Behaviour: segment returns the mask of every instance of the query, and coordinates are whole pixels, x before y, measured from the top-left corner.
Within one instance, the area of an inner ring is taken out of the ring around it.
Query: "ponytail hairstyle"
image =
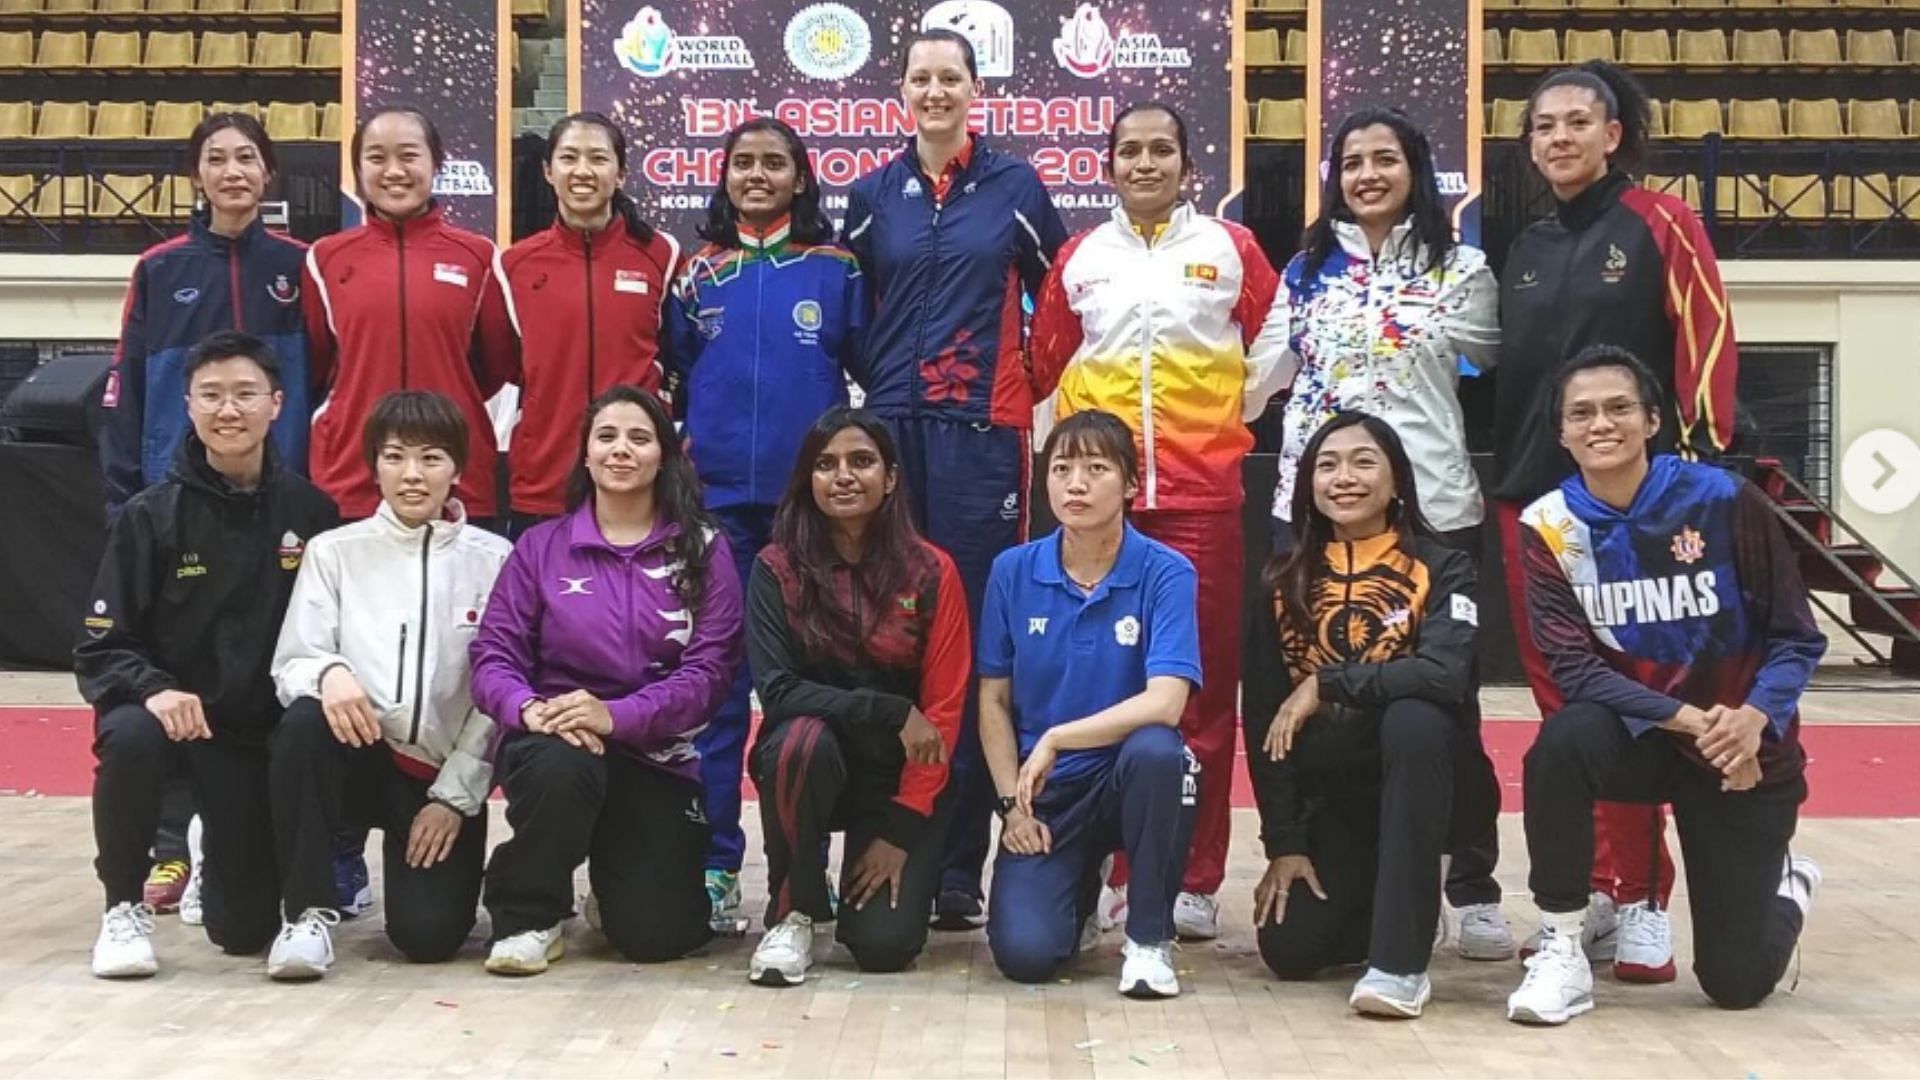
[[[1303,240],[1302,280],[1311,280],[1339,245],[1333,222],[1354,222],[1341,185],[1341,167],[1346,141],[1352,133],[1376,125],[1388,127],[1398,140],[1410,174],[1410,189],[1404,214],[1411,224],[1424,264],[1414,268],[1423,275],[1443,266],[1456,244],[1454,229],[1439,191],[1434,156],[1428,138],[1406,113],[1396,108],[1369,106],[1350,112],[1341,122],[1329,144],[1327,166],[1320,206],[1320,216],[1307,228]]]
[[[1633,174],[1645,158],[1651,127],[1651,105],[1644,87],[1623,69],[1608,61],[1593,60],[1549,74],[1534,86],[1527,99],[1522,121],[1523,140],[1532,138],[1534,108],[1544,91],[1562,86],[1572,86],[1587,89],[1600,104],[1609,120],[1616,120],[1622,125],[1619,145],[1608,159],[1609,165]]]
[[[796,188],[790,211],[790,241],[801,244],[816,245],[831,243],[834,238],[833,224],[822,209],[819,185],[816,174],[801,137],[790,125],[776,118],[763,116],[743,122],[729,132],[724,142],[722,157],[722,174],[709,199],[706,219],[695,231],[701,239],[725,248],[739,248],[738,213],[727,192],[726,171],[740,137],[753,132],[772,132],[783,138],[789,156],[794,162]]]
[[[350,142],[350,157],[352,161],[356,193],[369,216],[378,217],[378,211],[366,194],[360,179],[362,150],[366,131],[374,122],[388,115],[399,115],[412,118],[421,128],[427,143],[433,173],[436,177],[445,163],[446,157],[443,139],[435,124],[421,109],[409,105],[390,105],[378,107],[360,119],[356,126]],[[432,206],[433,198],[430,191],[428,205]]]
[[[564,116],[550,128],[546,142],[545,159],[550,165],[561,138],[575,125],[586,125],[599,127],[606,132],[620,171],[625,174],[628,162],[628,143],[623,131],[612,119],[600,112],[582,111]],[[616,186],[611,203],[613,212],[624,224],[627,233],[636,243],[645,248],[656,236],[656,229],[642,217],[637,203],[623,186]],[[663,268],[669,274],[672,268]]]

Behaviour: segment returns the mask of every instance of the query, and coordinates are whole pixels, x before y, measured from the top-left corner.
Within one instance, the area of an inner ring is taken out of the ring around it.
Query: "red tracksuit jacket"
[[[318,241],[308,252],[304,298],[314,384],[328,395],[314,417],[309,469],[312,481],[335,500],[347,520],[371,516],[381,501],[362,454],[362,424],[376,401],[398,388],[443,392],[459,405],[469,424],[469,455],[456,490],[472,518],[493,517],[498,511],[495,487],[497,443],[484,403],[507,383],[519,379],[519,349],[515,324],[501,283],[497,250],[488,239],[445,223],[437,205],[421,217],[398,223],[379,219]]]
[[[644,246],[632,237],[617,214],[609,225],[589,235],[561,222],[512,246],[500,259],[514,311],[535,325],[524,344],[521,412],[511,450],[510,503],[514,512],[543,515],[562,514],[585,405],[614,384],[634,384],[657,393],[662,379],[662,310],[681,255],[677,241],[660,231]]]

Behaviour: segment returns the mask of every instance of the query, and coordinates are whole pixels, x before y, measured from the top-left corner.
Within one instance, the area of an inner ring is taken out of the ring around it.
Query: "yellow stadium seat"
[[[241,0],[197,0],[194,11],[199,14],[216,14],[223,15],[238,14],[242,12],[243,8]]]
[[[1668,130],[1671,137],[1687,139],[1700,139],[1711,133],[1724,131],[1721,106],[1717,100],[1689,100],[1675,99],[1669,103]]]
[[[1678,64],[1692,66],[1721,65],[1728,63],[1730,59],[1726,33],[1720,29],[1702,30],[1680,29],[1675,34],[1675,57]]]
[[[1788,38],[1788,53],[1791,63],[1803,65],[1836,65],[1842,62],[1840,39],[1836,30],[1830,28],[1819,30],[1792,29]]]
[[[1593,60],[1614,61],[1616,57],[1614,37],[1610,30],[1584,30],[1570,29],[1565,32],[1564,49],[1564,58],[1567,63],[1578,63]]]
[[[149,175],[104,174],[92,187],[91,217],[153,216],[156,204],[157,188],[156,178]]]
[[[115,69],[137,67],[140,58],[141,38],[138,32],[103,31],[95,34],[92,43],[90,67],[104,69]]]
[[[84,215],[89,205],[89,186],[86,176],[50,176],[40,188],[37,195],[33,212],[34,216],[44,219],[76,218]]]
[[[338,142],[341,136],[342,118],[342,105],[338,102],[327,102],[321,110],[318,133],[318,138],[322,140]]]
[[[1664,104],[1659,99],[1650,99],[1648,103],[1649,111],[1649,134],[1654,137],[1663,137],[1667,136],[1666,111]]]
[[[1732,138],[1754,138],[1758,139],[1779,138],[1785,134],[1779,100],[1772,98],[1752,100],[1735,99],[1728,102],[1727,133]]]
[[[86,65],[87,35],[82,31],[47,31],[40,34],[36,66],[44,68],[80,68]]]
[[[342,42],[340,33],[326,31],[316,31],[310,35],[303,66],[312,69],[339,69],[342,64]]]
[[[543,19],[548,16],[548,9],[545,0],[513,0],[511,8],[511,15],[515,18],[530,18]]]
[[[1920,27],[1909,27],[1904,31],[1903,40],[1903,54],[1905,61],[1908,65],[1920,65]]]
[[[260,118],[261,112],[259,103],[251,101],[242,102],[212,102],[207,107],[207,115],[222,113],[234,113],[243,114],[256,119]]]
[[[304,43],[301,34],[297,32],[262,32],[255,35],[250,65],[255,68],[280,69],[299,67],[303,57]]]
[[[1509,31],[1507,54],[1509,63],[1523,65],[1546,66],[1560,63],[1558,35],[1551,29],[1529,30],[1515,28]]]
[[[1267,66],[1278,65],[1281,61],[1281,35],[1278,29],[1268,28],[1248,31],[1245,37],[1245,63],[1250,66]]]
[[[1902,176],[1896,180],[1896,207],[1911,220],[1920,220],[1920,176]]]
[[[1672,0],[1626,0],[1626,7],[1632,9],[1649,9],[1668,8],[1672,7]]]
[[[1783,36],[1778,28],[1769,28],[1758,30],[1737,29],[1733,31],[1732,46],[1732,57],[1734,62],[1745,65],[1764,66],[1775,66],[1784,64],[1786,60]]]
[[[1517,0],[1516,6],[1525,9],[1561,9],[1567,7],[1567,0]]]
[[[1620,42],[1620,60],[1628,66],[1654,66],[1671,64],[1674,60],[1671,38],[1665,30],[1626,29],[1621,31]]]
[[[1899,61],[1896,38],[1892,29],[1868,30],[1851,29],[1846,34],[1846,59],[1849,64],[1888,66],[1897,65]]]
[[[93,138],[106,139],[144,139],[147,135],[147,107],[145,103],[100,103],[95,110],[92,132]]]
[[[317,120],[317,106],[311,102],[294,103],[272,102],[266,106],[264,125],[270,138],[276,141],[305,141],[313,139]]]
[[[149,136],[155,139],[187,139],[203,118],[203,106],[198,102],[155,102],[151,116]]]
[[[1908,134],[1920,137],[1920,98],[1908,101]]]
[[[1572,6],[1577,9],[1585,10],[1598,9],[1619,9],[1622,5],[1622,0],[1574,0]]]
[[[341,10],[341,0],[297,0],[296,8],[300,14],[313,15],[340,14]]]
[[[31,137],[33,126],[33,107],[31,102],[0,102],[0,139],[22,139]]]
[[[41,0],[0,0],[0,15],[25,15],[38,14],[42,9]]]
[[[186,218],[192,213],[198,199],[189,178],[185,176],[172,176],[167,178],[159,193],[157,211],[160,216],[175,218]]]
[[[1736,8],[1774,8],[1780,6],[1780,0],[1732,0],[1731,5]]]
[[[191,12],[191,0],[147,0],[146,10],[148,14],[163,15],[187,14]]]
[[[194,51],[193,35],[189,32],[177,32],[153,32],[148,34],[143,66],[149,68],[172,69],[192,67]]]
[[[1824,220],[1828,216],[1826,188],[1820,175],[1774,175],[1769,178],[1768,196],[1780,213],[1791,219],[1817,221]]]
[[[293,0],[248,0],[247,10],[250,14],[259,15],[282,15],[294,13],[294,5]]]
[[[1289,29],[1286,35],[1282,62],[1289,66],[1304,66],[1306,62],[1307,48],[1306,34],[1303,29]]]
[[[92,0],[45,0],[44,9],[45,13],[51,15],[80,15],[89,14],[93,11]]]
[[[98,7],[98,13],[104,15],[136,15],[145,13],[145,6],[142,0],[99,0]]]
[[[1833,208],[1836,215],[1858,221],[1882,221],[1893,217],[1895,191],[1892,179],[1886,173],[1854,176],[1836,176],[1833,181]]]
[[[85,103],[69,103],[47,102],[40,106],[38,124],[34,137],[42,139],[77,139],[87,137],[90,129],[89,105]]]
[[[1877,139],[1899,139],[1904,137],[1898,102],[1891,98],[1874,100],[1850,100],[1847,107],[1847,134],[1854,138]]]
[[[1770,216],[1766,186],[1760,177],[1749,174],[1735,176],[1721,176],[1715,181],[1716,203],[1717,216],[1747,218],[1764,218]]]
[[[1505,62],[1504,37],[1497,28],[1486,28],[1483,32],[1483,64],[1500,64]]]
[[[1840,103],[1834,99],[1801,100],[1795,99],[1788,102],[1787,135],[1795,137],[1838,139],[1843,137]]]
[[[245,66],[248,54],[248,35],[244,32],[207,32],[202,35],[196,65],[200,68],[236,68]]]
[[[1715,8],[1724,7],[1726,0],[1676,0],[1676,7],[1691,9],[1704,8]]]
[[[1260,138],[1288,141],[1302,141],[1305,137],[1305,101],[1298,99],[1279,100],[1261,99],[1256,107],[1255,132]]]
[[[1524,115],[1527,102],[1517,99],[1496,99],[1492,102],[1491,117],[1488,134],[1493,137],[1508,138],[1518,138],[1524,135]]]
[[[0,69],[24,68],[32,66],[33,58],[34,40],[31,31],[0,31]]]
[[[1680,198],[1697,213],[1701,208],[1701,188],[1699,178],[1693,175],[1677,176],[1664,176],[1649,174],[1642,179],[1642,185],[1647,189],[1672,195]]]
[[[33,201],[33,194],[36,181],[32,175],[0,175],[0,218],[23,216],[28,213]]]

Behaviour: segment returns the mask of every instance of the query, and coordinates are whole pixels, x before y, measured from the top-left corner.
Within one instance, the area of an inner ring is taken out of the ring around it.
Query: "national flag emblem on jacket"
[[[1198,280],[1212,283],[1218,281],[1220,271],[1216,265],[1202,263],[1185,265],[1184,276],[1186,280]]]

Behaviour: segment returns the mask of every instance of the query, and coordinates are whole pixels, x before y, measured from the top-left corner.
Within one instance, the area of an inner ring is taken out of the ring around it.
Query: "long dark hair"
[[[739,124],[729,132],[723,146],[721,177],[709,199],[706,221],[695,230],[700,238],[723,247],[739,247],[738,212],[727,192],[726,176],[727,168],[740,137],[752,132],[774,132],[785,141],[788,154],[795,161],[796,189],[790,213],[790,241],[803,244],[824,244],[833,240],[833,225],[821,207],[819,184],[802,139],[791,126],[774,117],[759,117]]]
[[[1340,168],[1346,142],[1351,133],[1375,125],[1386,126],[1395,134],[1408,165],[1411,181],[1406,212],[1425,262],[1414,269],[1422,275],[1442,266],[1456,244],[1453,228],[1440,195],[1432,148],[1425,134],[1402,110],[1370,106],[1350,112],[1341,122],[1330,142],[1319,217],[1307,228],[1303,240],[1303,277],[1310,279],[1340,245],[1333,223],[1355,221],[1342,189]]]
[[[639,406],[649,416],[662,457],[653,487],[655,521],[679,526],[679,534],[668,543],[669,561],[678,565],[671,582],[688,609],[698,611],[707,584],[715,525],[703,507],[700,483],[667,408],[653,395],[639,386],[617,383],[592,401],[585,413],[573,471],[568,481],[567,512],[577,511],[593,497],[595,488],[584,461],[598,414],[614,404],[627,403]]]
[[[1390,423],[1363,411],[1347,411],[1334,416],[1313,433],[1299,458],[1291,512],[1294,541],[1292,549],[1269,560],[1262,579],[1267,591],[1281,599],[1288,621],[1298,633],[1311,636],[1313,623],[1310,608],[1314,580],[1326,570],[1325,547],[1335,539],[1333,523],[1315,504],[1313,480],[1317,456],[1325,441],[1335,432],[1357,426],[1363,428],[1384,453],[1392,474],[1395,496],[1388,509],[1388,524],[1397,534],[1404,549],[1417,537],[1432,537],[1436,534],[1420,509],[1412,465],[1402,442]]]
[[[544,160],[550,164],[561,138],[575,125],[598,126],[607,133],[619,168],[623,173],[627,170],[628,146],[624,133],[613,120],[599,112],[583,111],[570,114],[560,119],[550,128],[547,138]],[[612,199],[612,211],[623,221],[627,234],[643,248],[653,240],[656,230],[641,215],[636,201],[621,187],[616,187]],[[671,268],[665,268],[666,272],[671,273]]]
[[[1626,71],[1608,61],[1592,60],[1577,66],[1551,73],[1536,83],[1527,98],[1522,121],[1523,140],[1532,139],[1533,111],[1541,95],[1547,90],[1562,86],[1573,86],[1588,89],[1604,109],[1608,119],[1618,120],[1622,126],[1620,142],[1608,159],[1609,163],[1632,174],[1644,159],[1651,127],[1651,107],[1645,88]]]
[[[379,217],[379,212],[368,197],[361,182],[361,157],[366,130],[376,121],[388,115],[398,115],[410,117],[418,123],[426,139],[434,175],[438,174],[445,161],[445,152],[443,139],[435,124],[421,109],[407,105],[390,105],[378,107],[359,120],[350,141],[350,157],[353,163],[353,173],[356,192],[369,217]],[[429,209],[433,205],[434,199],[430,190],[428,204]]]
[[[871,438],[888,472],[895,477],[894,490],[883,499],[865,533],[865,545],[855,583],[866,595],[862,608],[870,614],[882,610],[879,601],[910,589],[916,577],[925,572],[931,558],[911,517],[905,478],[898,472],[899,454],[893,436],[877,416],[865,410],[837,405],[820,416],[805,434],[772,526],[771,541],[785,550],[799,585],[798,603],[789,621],[799,632],[803,651],[811,657],[831,653],[835,644],[863,640],[868,630],[835,596],[832,572],[839,559],[833,544],[833,525],[815,501],[812,484],[815,463],[835,436],[851,427]]]

